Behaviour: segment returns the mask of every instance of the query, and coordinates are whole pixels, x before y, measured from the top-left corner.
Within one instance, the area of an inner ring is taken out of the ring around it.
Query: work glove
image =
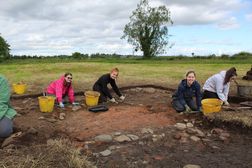
[[[185,105],[185,112],[188,113],[192,111],[188,105]]]
[[[223,104],[223,105],[227,106],[231,106],[230,105],[228,101],[224,101]]]
[[[64,106],[63,102],[60,102],[59,105],[60,108],[64,108]]]
[[[119,97],[121,101],[124,101],[125,97],[125,95],[124,97],[123,95]]]
[[[73,102],[72,105],[74,106],[78,106],[80,104],[77,102]]]
[[[118,102],[114,99],[116,98],[113,98],[109,100],[110,102],[115,103],[117,104]]]

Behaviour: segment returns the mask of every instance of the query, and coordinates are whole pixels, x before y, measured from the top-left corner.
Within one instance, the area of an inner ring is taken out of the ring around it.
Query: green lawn
[[[57,79],[66,72],[70,72],[73,73],[74,79],[73,77],[75,91],[82,91],[91,89],[93,84],[99,76],[110,71],[114,67],[118,67],[120,71],[118,82],[119,86],[124,86],[142,84],[152,84],[161,85],[167,87],[176,87],[180,80],[184,78],[185,73],[189,70],[195,70],[197,75],[197,79],[202,85],[207,78],[221,70],[225,70],[233,66],[237,68],[237,72],[240,78],[246,74],[246,73],[251,67],[250,63],[243,62],[239,64],[236,63],[220,61],[207,63],[204,59],[201,64],[200,60],[196,61],[181,61],[151,60],[147,60],[117,61],[84,61],[86,62],[68,61],[57,62],[43,61],[38,60],[30,62],[19,60],[21,61],[17,61],[6,63],[1,63],[0,73],[6,76],[11,84],[12,83],[23,81],[28,84],[28,93],[35,93],[42,92],[45,87],[53,80]]]

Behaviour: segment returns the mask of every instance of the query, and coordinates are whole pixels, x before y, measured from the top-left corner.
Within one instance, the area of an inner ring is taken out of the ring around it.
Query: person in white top
[[[202,99],[211,98],[217,98],[223,101],[224,105],[229,105],[228,100],[228,95],[231,81],[234,81],[237,76],[236,69],[237,68],[233,67],[226,71],[222,71],[219,73],[214,75],[209,78],[208,78],[203,87],[203,95]]]

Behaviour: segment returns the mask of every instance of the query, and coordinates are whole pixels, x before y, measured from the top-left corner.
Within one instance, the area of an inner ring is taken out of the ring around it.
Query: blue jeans
[[[0,138],[5,138],[11,135],[13,131],[13,124],[12,120],[6,117],[3,117],[0,121]]]

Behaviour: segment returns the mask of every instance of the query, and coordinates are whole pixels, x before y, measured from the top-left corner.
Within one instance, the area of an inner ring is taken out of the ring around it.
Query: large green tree
[[[150,58],[156,56],[156,55],[164,52],[165,48],[168,44],[168,29],[167,27],[169,23],[171,24],[173,23],[170,16],[170,11],[164,6],[155,7],[151,7],[148,0],[141,0],[139,4],[137,5],[137,9],[133,11],[133,13],[130,17],[130,22],[125,25],[123,38],[126,38],[129,43],[133,45],[135,50],[142,50],[144,58]]]
[[[10,58],[10,52],[9,54],[10,48],[9,49],[10,46],[0,34],[0,61],[6,59]]]

